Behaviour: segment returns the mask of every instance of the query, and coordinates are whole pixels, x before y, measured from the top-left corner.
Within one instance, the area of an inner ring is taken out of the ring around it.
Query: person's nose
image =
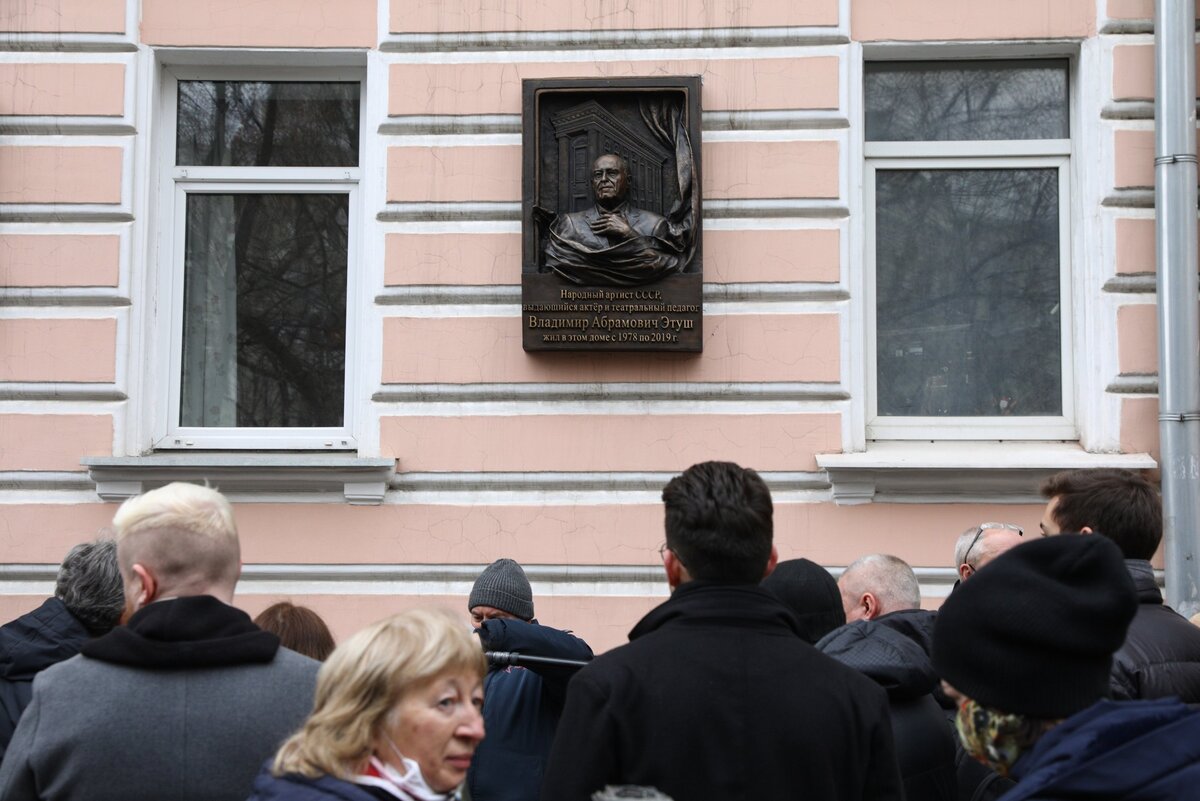
[[[477,743],[485,738],[485,728],[482,714],[478,709],[471,707],[456,731],[456,735],[461,738],[467,740]]]

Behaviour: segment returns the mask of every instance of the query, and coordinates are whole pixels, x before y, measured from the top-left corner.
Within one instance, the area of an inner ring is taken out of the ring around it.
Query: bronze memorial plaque
[[[702,281],[700,106],[699,76],[657,78],[524,80],[523,85],[522,322],[525,351],[660,351],[699,352],[702,348]]]

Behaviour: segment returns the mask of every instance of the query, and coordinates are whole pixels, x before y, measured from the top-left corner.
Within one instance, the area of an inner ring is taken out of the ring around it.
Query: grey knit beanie
[[[509,613],[523,620],[531,620],[534,616],[534,609],[531,586],[521,566],[513,559],[501,558],[489,565],[480,575],[474,583],[468,602],[468,611],[478,606],[489,606]]]

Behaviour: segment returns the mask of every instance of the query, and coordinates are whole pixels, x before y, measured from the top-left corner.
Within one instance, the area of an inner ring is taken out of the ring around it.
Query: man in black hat
[[[532,801],[539,796],[541,780],[561,711],[567,683],[574,672],[568,668],[531,664],[527,666],[493,666],[485,679],[484,721],[487,737],[476,749],[467,780],[472,801]],[[585,642],[568,632],[541,625],[535,620],[531,586],[520,564],[504,557],[490,564],[475,581],[467,604],[484,650],[581,661],[591,660],[593,652]]]
[[[1200,781],[1200,715],[1175,699],[1117,702],[1106,699],[1113,653],[1120,647],[1137,607],[1134,588],[1118,548],[1104,537],[1063,536],[1031,541],[1013,548],[963,584],[944,602],[936,621],[933,644],[934,666],[959,702],[956,725],[967,752],[1018,783],[1002,801],[1049,798],[1158,800],[1195,798]]]
[[[666,541],[661,553],[672,596],[645,616],[630,633],[630,643],[601,655],[572,679],[542,790],[543,801],[588,801],[596,791],[614,783],[652,786],[673,798],[689,801],[808,798],[835,801],[902,798],[884,690],[860,673],[824,655],[805,642],[796,617],[759,583],[775,566],[772,501],[767,486],[755,472],[727,462],[706,462],[690,468],[665,486]]]

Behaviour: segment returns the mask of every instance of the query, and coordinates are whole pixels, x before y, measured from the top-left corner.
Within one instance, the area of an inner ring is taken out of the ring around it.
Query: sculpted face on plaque
[[[551,225],[545,251],[545,265],[567,281],[582,285],[635,286],[654,282],[683,269],[684,242],[662,215],[632,206],[628,201],[630,182],[629,170],[623,158],[615,154],[603,154],[593,162],[591,184],[596,205],[582,211],[557,215]]]

